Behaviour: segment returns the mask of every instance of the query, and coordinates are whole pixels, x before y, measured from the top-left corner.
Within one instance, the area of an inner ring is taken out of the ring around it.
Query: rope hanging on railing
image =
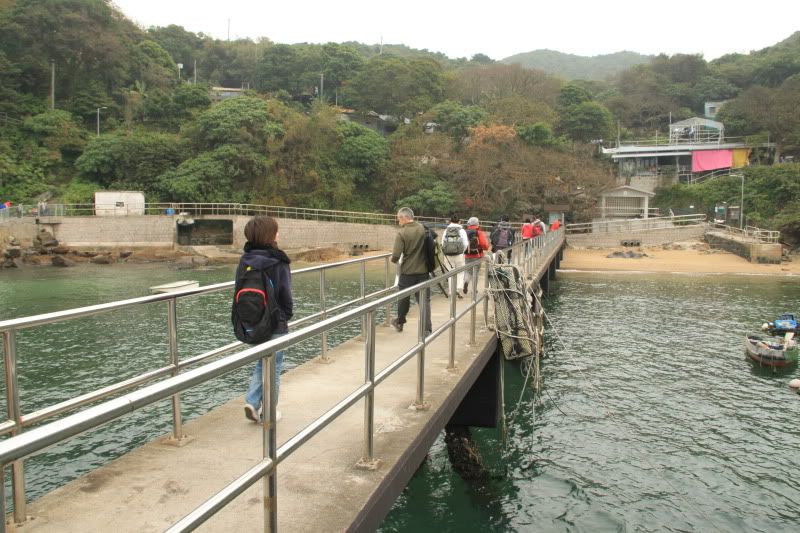
[[[511,360],[540,355],[542,333],[535,325],[534,314],[525,287],[524,276],[516,266],[507,264],[489,263],[488,273],[489,281],[488,293],[493,303],[495,330],[500,340],[504,355],[507,360]]]

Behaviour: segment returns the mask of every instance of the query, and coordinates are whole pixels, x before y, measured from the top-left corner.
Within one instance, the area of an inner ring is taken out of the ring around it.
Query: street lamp
[[[103,109],[107,109],[107,106],[97,107],[97,113],[96,128],[97,136],[101,135],[100,134],[100,110]]]

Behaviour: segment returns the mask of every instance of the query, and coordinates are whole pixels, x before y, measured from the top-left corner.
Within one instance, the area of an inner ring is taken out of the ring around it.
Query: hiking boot
[[[258,423],[260,420],[260,414],[261,410],[260,409],[257,411],[254,406],[249,404],[245,404],[244,409],[246,418],[254,422]]]
[[[391,325],[399,332],[403,332],[403,324],[399,322],[399,318],[395,318],[391,321]]]
[[[465,282],[463,286],[463,292],[465,296],[468,292],[468,288],[469,282]]]

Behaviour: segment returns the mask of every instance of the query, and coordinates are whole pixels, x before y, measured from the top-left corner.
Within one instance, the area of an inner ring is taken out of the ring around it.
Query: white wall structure
[[[96,216],[114,216],[145,215],[145,200],[144,193],[139,191],[97,191],[94,196],[95,212]]]

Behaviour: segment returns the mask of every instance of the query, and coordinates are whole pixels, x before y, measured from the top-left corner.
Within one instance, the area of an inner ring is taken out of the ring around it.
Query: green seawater
[[[160,302],[17,331],[17,371],[22,413],[28,413],[167,365],[169,361],[167,329],[167,303]],[[64,269],[45,267],[0,271],[0,320],[14,318],[149,295],[151,286],[182,280],[197,280],[202,286],[233,280],[235,265],[199,270],[176,270],[165,264],[118,264],[114,265],[85,265]],[[25,476],[28,499],[34,499],[153,439],[172,432],[171,403],[165,401],[83,434],[25,460]],[[235,341],[230,324],[231,290],[180,299],[177,303],[179,356],[184,359]],[[252,368],[242,368],[181,394],[183,420],[195,418],[215,407],[244,394]],[[359,266],[348,266],[327,271],[327,303],[329,307],[358,297],[360,293]],[[319,312],[319,273],[292,276],[296,319]],[[287,349],[284,365],[284,372],[318,355],[322,340],[318,337]],[[369,263],[366,279],[367,294],[384,287],[383,261]],[[360,325],[356,322],[333,329],[328,338],[329,345],[333,346],[360,333]],[[0,384],[0,412],[6,413],[5,381]],[[10,508],[10,478],[6,477],[6,493]]]
[[[788,381],[800,375],[797,369],[777,373],[755,367],[743,357],[743,335],[783,311],[800,311],[800,279],[742,276],[561,273],[545,303],[551,320],[546,339],[548,357],[542,364],[544,391],[534,398],[517,364],[506,364],[507,439],[494,429],[475,429],[472,435],[490,473],[487,482],[465,482],[453,470],[440,437],[380,528],[381,532],[430,531],[796,531],[800,529],[800,484],[796,481],[800,465],[800,397],[787,388]],[[167,362],[166,305],[162,303],[21,331],[18,340],[18,364],[23,412],[28,412],[163,365]],[[0,318],[4,319],[145,295],[151,285],[192,278],[205,285],[232,279],[233,265],[205,271],[177,271],[158,265],[82,266],[70,269],[39,268],[0,272]],[[25,462],[28,498],[35,498],[172,429],[169,403],[164,402],[53,447]],[[188,298],[178,304],[180,354],[187,357],[231,341],[229,321],[229,293]],[[250,369],[242,369],[182,395],[184,417],[188,420],[244,393]],[[329,300],[335,303],[355,297],[359,292],[358,270],[352,267],[328,276]],[[308,275],[293,279],[298,317],[318,310],[318,276]],[[317,355],[320,344],[316,340],[288,351],[287,369]],[[383,287],[383,267],[368,270],[368,290]],[[357,332],[356,323],[332,336],[331,345]]]
[[[519,365],[506,364],[506,409],[509,433],[504,443],[497,430],[472,430],[491,477],[484,483],[466,483],[453,472],[441,437],[380,528],[380,532],[621,531],[775,532],[800,530],[800,398],[786,384],[800,374],[797,369],[780,372],[759,369],[744,358],[743,335],[785,311],[800,311],[800,279],[747,276],[665,275],[561,273],[546,304],[551,321],[546,340],[548,355],[542,366],[544,391],[536,397],[525,391]]]

